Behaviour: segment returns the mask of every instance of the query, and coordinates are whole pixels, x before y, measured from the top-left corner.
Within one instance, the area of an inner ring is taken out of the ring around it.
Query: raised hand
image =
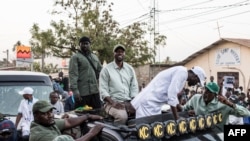
[[[218,101],[219,101],[224,104],[227,104],[227,100],[226,97],[222,96],[223,95],[218,95],[217,99],[218,97]]]

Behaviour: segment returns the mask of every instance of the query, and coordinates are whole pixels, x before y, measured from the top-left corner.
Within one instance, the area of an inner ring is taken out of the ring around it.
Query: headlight
[[[222,114],[223,113],[219,112],[217,114],[218,119],[218,123],[221,123],[222,121]]]
[[[139,125],[135,128],[137,128],[138,137],[142,140],[147,140],[151,138],[151,127],[147,124],[143,124]]]
[[[177,120],[177,128],[179,133],[182,134],[187,133],[187,123],[185,119],[181,119]]]
[[[195,132],[197,128],[197,121],[195,117],[191,117],[187,119],[188,127],[190,132],[195,133]]]
[[[166,136],[171,136],[169,137],[176,135],[176,122],[173,120],[169,120],[165,122],[164,121],[165,126],[165,130]]]
[[[213,123],[214,125],[218,124],[218,117],[217,113],[213,113],[215,114],[212,114],[213,119]]]
[[[197,117],[198,127],[199,130],[204,130],[205,126],[205,120],[204,116],[200,115]]]
[[[213,122],[212,115],[210,114],[206,115],[205,114],[205,118],[206,128],[211,128],[213,123],[211,122]]]
[[[164,137],[164,126],[162,122],[156,122],[151,124],[152,128],[152,132],[153,136],[159,139],[163,137]]]

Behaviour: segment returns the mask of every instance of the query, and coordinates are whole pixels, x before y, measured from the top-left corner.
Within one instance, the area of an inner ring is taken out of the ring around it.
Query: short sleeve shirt
[[[35,120],[34,119],[32,111],[33,104],[38,101],[37,99],[33,97],[33,98],[32,102],[28,102],[28,100],[22,99],[18,109],[18,113],[21,113],[22,115],[22,119],[21,126],[30,126],[31,121]]]

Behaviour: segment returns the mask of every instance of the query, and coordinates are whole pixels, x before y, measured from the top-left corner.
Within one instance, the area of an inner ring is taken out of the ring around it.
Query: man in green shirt
[[[201,94],[196,94],[192,96],[192,97],[184,106],[178,105],[179,110],[186,111],[188,111],[189,115],[193,116],[194,115],[203,115],[211,113],[220,112],[222,113],[222,122],[216,125],[219,131],[224,131],[224,126],[226,123],[228,119],[229,115],[234,115],[240,117],[246,116],[250,116],[250,112],[245,108],[239,105],[236,105],[225,98],[224,96],[218,95],[219,90],[219,86],[215,83],[213,82],[209,82],[205,87],[205,91],[203,95]]]
[[[97,109],[102,107],[102,105],[99,93],[98,84],[98,80],[99,74],[102,68],[101,62],[100,62],[98,58],[91,50],[91,43],[90,38],[83,36],[84,37],[80,38],[79,43],[80,48],[76,53],[71,56],[69,64],[69,74],[70,88],[73,93],[75,100],[75,108],[81,107],[82,106],[87,105],[93,108],[93,109]]]
[[[124,46],[120,44],[114,46],[113,52],[114,54],[114,61],[110,62],[111,63],[107,64],[105,68],[103,68],[100,74],[99,85],[100,93],[101,97],[105,103],[104,106],[106,112],[110,115],[114,117],[114,123],[117,124],[125,124],[127,120],[130,113],[132,113],[129,109],[129,105],[131,104],[127,101],[130,101],[138,94],[139,90],[137,79],[133,67],[124,61],[125,55],[125,50],[126,50]]]
[[[57,138],[62,135],[61,131],[65,129],[69,129],[77,126],[81,124],[85,121],[89,119],[94,120],[98,120],[102,119],[102,117],[98,115],[88,115],[88,114],[81,116],[73,118],[58,119],[54,119],[54,115],[52,111],[54,107],[46,101],[41,100],[35,103],[32,110],[34,115],[34,120],[31,124],[30,131],[30,136],[29,140],[32,141],[51,141]],[[83,136],[75,140],[78,141],[88,141],[94,137],[102,130],[103,126],[97,124],[97,125],[92,128],[91,128],[89,132]],[[69,141],[74,140],[71,136],[67,136],[68,140]]]

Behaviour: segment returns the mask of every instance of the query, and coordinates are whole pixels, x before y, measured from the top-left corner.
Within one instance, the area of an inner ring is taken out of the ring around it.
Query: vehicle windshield
[[[8,115],[17,115],[18,111],[18,108],[20,103],[23,98],[24,97],[17,92],[21,91],[25,86],[20,86],[20,84],[16,86],[12,85],[13,86],[0,86],[0,113],[2,113]],[[51,86],[39,86],[35,85],[37,86],[28,86],[32,88],[33,88],[34,92],[33,91],[33,96],[39,100],[49,100],[49,95],[53,90]]]

